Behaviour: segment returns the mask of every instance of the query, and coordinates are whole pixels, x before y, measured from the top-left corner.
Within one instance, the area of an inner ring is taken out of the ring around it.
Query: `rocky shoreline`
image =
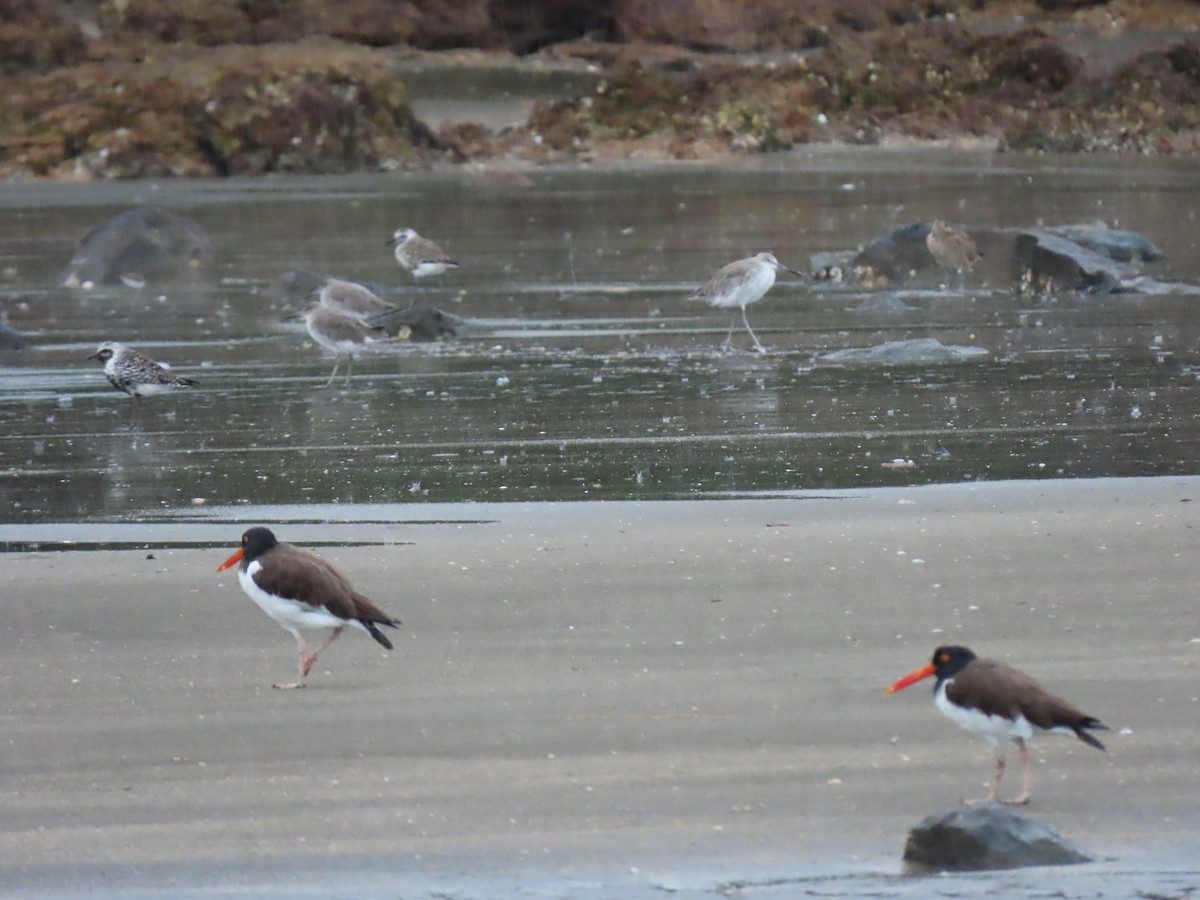
[[[1182,2],[954,2],[747,2],[522,4],[465,0],[456,3],[292,0],[230,4],[0,0],[5,25],[0,31],[0,86],[8,100],[0,114],[0,178],[85,179],[380,171],[488,161],[517,166],[616,159],[720,161],[818,143],[949,142],[1009,151],[1098,152],[1193,155],[1200,151],[1200,6]],[[538,101],[525,124],[494,129],[472,121],[449,121],[434,130],[412,114],[407,81],[415,71],[432,67],[457,72],[459,83],[486,85],[503,72],[588,73],[587,81],[565,78],[562,96]]]

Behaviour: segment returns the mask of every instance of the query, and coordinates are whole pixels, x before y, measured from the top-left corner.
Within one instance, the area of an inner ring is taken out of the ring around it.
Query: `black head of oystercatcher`
[[[1029,802],[1031,781],[1029,753],[1026,742],[1036,730],[1077,735],[1080,740],[1102,751],[1106,748],[1088,730],[1106,730],[1103,723],[1048,691],[1030,676],[1002,662],[980,658],[968,648],[959,646],[942,646],[935,649],[931,662],[898,679],[884,692],[890,695],[928,677],[936,676],[934,695],[937,708],[964,729],[982,737],[997,749],[997,773],[987,800],[996,802],[1005,764],[1002,740],[1011,739],[1018,745],[1024,778],[1022,793],[1006,803],[1020,805]]]
[[[396,230],[392,238],[388,243],[393,246],[395,259],[400,266],[411,273],[414,278],[420,278],[442,274],[450,268],[456,268],[460,265],[456,260],[451,258],[434,242],[422,237],[413,228],[401,228]]]
[[[193,386],[197,384],[195,380],[177,375],[164,366],[133,349],[117,342],[104,342],[99,345],[96,352],[87,358],[102,361],[104,374],[113,387],[137,399],[179,387]]]
[[[394,647],[378,626],[398,627],[401,623],[378,608],[368,599],[354,590],[349,581],[329,564],[313,553],[277,539],[266,527],[252,527],[243,534],[240,548],[217,569],[222,571],[240,562],[238,578],[243,590],[262,610],[296,638],[299,656],[299,678],[295,683],[277,684],[276,688],[300,688],[321,653],[349,626],[363,631],[388,650]],[[308,652],[304,636],[306,632],[320,633],[325,639],[315,651]]]

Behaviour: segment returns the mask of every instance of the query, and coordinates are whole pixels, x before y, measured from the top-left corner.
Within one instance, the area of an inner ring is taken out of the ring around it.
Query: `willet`
[[[742,320],[758,351],[765,352],[765,348],[752,330],[746,315],[746,307],[762,298],[775,283],[777,270],[782,269],[800,277],[801,273],[778,262],[771,252],[763,252],[751,257],[730,263],[718,270],[708,282],[691,295],[691,299],[702,299],[712,306],[729,309],[739,308]],[[733,330],[738,319],[735,315],[721,349],[730,350]]]
[[[965,230],[948,226],[943,220],[938,219],[933,222],[925,242],[930,253],[939,267],[957,272],[961,279],[965,279],[964,271],[971,271],[981,257],[975,242]]]
[[[348,361],[344,384],[349,385],[355,353],[365,345],[379,339],[384,334],[383,329],[368,324],[356,314],[315,301],[299,312],[286,317],[290,319],[302,318],[305,322],[308,333],[315,342],[331,351],[335,356],[335,365],[324,387],[331,385],[337,373],[343,355]]]
[[[413,228],[397,229],[389,243],[394,247],[394,253],[397,263],[416,278],[442,274],[449,268],[457,268],[459,263],[450,257],[435,243],[420,236]]]
[[[317,295],[323,305],[354,314],[366,320],[395,311],[399,307],[383,299],[361,284],[336,278],[327,278],[317,291]]]
[[[96,352],[87,358],[102,361],[105,376],[114,388],[137,399],[179,387],[195,386],[197,382],[192,379],[176,375],[167,368],[135,350],[117,342],[105,342],[100,344]]]

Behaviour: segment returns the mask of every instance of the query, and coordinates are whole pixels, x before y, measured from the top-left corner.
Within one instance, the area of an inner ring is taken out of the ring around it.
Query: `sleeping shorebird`
[[[997,750],[997,771],[987,801],[996,801],[1006,762],[1001,740],[1011,739],[1018,745],[1023,773],[1023,789],[1016,798],[1003,802],[1014,805],[1029,803],[1031,783],[1030,761],[1027,743],[1036,730],[1075,735],[1086,744],[1103,751],[1105,747],[1088,730],[1107,730],[1103,723],[1049,692],[1030,676],[1002,662],[979,658],[969,649],[959,646],[944,646],[936,648],[931,662],[896,681],[884,692],[890,695],[930,676],[937,676],[934,691],[935,704],[941,712],[965,730],[980,736]]]
[[[298,681],[273,686],[282,689],[302,688],[319,655],[349,626],[368,634],[387,650],[393,649],[393,645],[377,626],[398,627],[401,623],[378,608],[367,598],[355,591],[349,581],[328,563],[309,551],[278,540],[266,527],[252,527],[242,535],[240,548],[217,569],[223,571],[240,562],[238,580],[245,593],[270,617],[295,637],[298,647]],[[325,638],[316,651],[308,652],[304,632],[317,633]]]
[[[177,375],[164,366],[135,350],[117,342],[105,342],[100,344],[96,352],[87,358],[102,361],[104,374],[114,388],[139,400],[144,397],[176,388],[193,386],[197,384],[195,380]]]
[[[400,266],[411,273],[415,279],[444,273],[448,268],[457,268],[460,264],[450,257],[435,243],[420,236],[413,228],[401,228],[396,231],[389,242],[394,248],[395,259]]]
[[[349,385],[355,353],[367,344],[384,338],[385,334],[383,329],[367,323],[357,314],[316,301],[299,312],[285,317],[289,319],[303,319],[309,334],[314,341],[335,354],[335,365],[324,387],[331,385],[337,373],[342,356],[346,357],[348,362],[344,384]]]
[[[398,308],[395,304],[386,301],[361,284],[336,278],[327,278],[318,289],[317,296],[323,305],[354,314],[365,320],[393,312]]]
[[[762,252],[755,256],[730,263],[718,270],[708,282],[691,295],[690,299],[702,299],[715,308],[740,309],[742,320],[758,351],[765,352],[765,348],[750,327],[746,314],[746,307],[762,298],[773,285],[776,279],[776,271],[782,269],[799,276],[799,272],[778,262],[772,253]],[[721,346],[723,350],[730,350],[733,330],[738,319],[735,314],[726,338]]]
[[[939,267],[959,273],[960,279],[965,279],[964,272],[972,270],[981,257],[975,242],[965,230],[948,226],[943,220],[938,219],[933,222],[925,241],[927,248]]]

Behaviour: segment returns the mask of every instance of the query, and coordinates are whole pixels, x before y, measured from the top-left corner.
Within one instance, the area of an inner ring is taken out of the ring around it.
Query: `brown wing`
[[[1063,727],[1075,730],[1086,727],[1096,727],[1096,721],[1068,702],[1051,693],[1032,677],[1002,662],[986,659],[976,659],[954,676],[946,690],[947,696],[952,702],[971,705],[987,714],[1013,719],[1020,713],[1034,726],[1043,729]]]
[[[457,265],[456,261],[452,259],[435,243],[429,240],[417,237],[406,243],[405,249],[411,262],[414,267],[423,262],[430,262]]]
[[[689,299],[708,299],[721,297],[729,291],[731,286],[745,277],[745,273],[754,263],[753,259],[735,261],[724,266],[715,273],[710,280],[691,294]]]

